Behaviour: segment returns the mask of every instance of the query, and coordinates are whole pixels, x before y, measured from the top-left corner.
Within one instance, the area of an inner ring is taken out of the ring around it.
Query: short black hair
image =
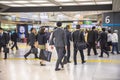
[[[107,30],[104,28],[102,28],[102,31],[105,32]]]
[[[59,23],[58,21],[56,25],[59,27],[63,26],[62,25],[62,22],[59,21]]]
[[[30,32],[31,31],[32,32],[35,28],[31,28]]]
[[[45,27],[41,27],[40,32],[41,33],[45,33]]]
[[[93,30],[97,27],[93,26],[92,29]]]
[[[80,25],[76,25],[76,29],[80,29],[81,26]]]
[[[2,30],[4,29],[0,27],[0,30]]]
[[[70,25],[66,25],[66,29],[70,29]]]
[[[54,27],[54,30],[58,28],[56,27]]]
[[[109,28],[108,33],[112,33],[112,32]]]

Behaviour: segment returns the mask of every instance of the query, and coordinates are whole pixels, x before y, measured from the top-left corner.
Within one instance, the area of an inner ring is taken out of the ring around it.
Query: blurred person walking
[[[24,56],[25,59],[27,59],[27,55],[28,57],[31,53],[31,50],[36,47],[34,46],[36,41],[36,29],[35,28],[31,28],[31,33],[29,35],[29,40],[28,38],[29,42],[28,43],[31,47],[31,48]],[[36,59],[37,58],[38,58],[37,54],[34,54]]]
[[[92,30],[88,32],[87,40],[88,46],[88,56],[90,56],[91,47],[92,49],[93,47],[94,55],[97,55],[98,54],[96,48],[96,44],[97,46],[96,41],[97,43],[98,34],[96,30],[95,31],[96,28],[94,27],[96,26],[92,27]]]
[[[74,47],[74,65],[77,65],[77,59],[76,61],[77,52],[79,51],[81,56],[82,64],[84,64],[86,62],[84,58],[84,55],[83,48],[80,48],[76,45],[79,45],[76,43],[81,42],[81,43],[86,41],[85,40],[84,34],[80,29],[80,25],[76,25],[76,28],[77,30],[73,32],[72,36]]]
[[[18,37],[18,35],[15,29],[14,33],[11,34],[11,41],[13,41],[13,46],[11,47],[12,51],[15,46],[17,51],[18,49],[17,43]]]
[[[112,54],[114,54],[115,48],[118,55],[119,54],[120,54],[118,47],[118,31],[116,30],[115,29],[112,35]]]
[[[111,52],[112,40],[112,34],[111,30],[108,30],[108,34],[107,35],[108,39],[107,40],[107,44],[109,47],[109,52]]]
[[[57,51],[57,56],[58,56],[56,64],[56,66],[55,70],[57,71],[61,70],[59,67],[60,63],[63,69],[64,66],[62,62],[62,60],[65,54],[65,48],[67,51],[67,46],[66,39],[67,41],[66,36],[64,29],[61,28],[62,24],[61,22],[57,22],[57,27],[59,28],[56,28],[53,32],[50,42],[51,47],[53,50],[53,45],[54,45]]]
[[[66,27],[65,33],[66,32],[67,45],[67,59],[68,63],[71,63],[70,58],[70,52],[71,54],[70,47],[70,43],[71,39],[72,35],[71,37],[70,26],[68,24]]]
[[[45,32],[45,28],[43,27],[42,27],[39,32],[37,38],[38,43],[38,47],[40,50],[39,58],[40,57],[44,57],[43,51],[48,49],[47,46],[47,40],[48,40]],[[43,62],[45,61],[41,59],[40,64],[41,66],[45,66],[47,65]]]
[[[0,49],[3,47],[5,55],[4,53],[4,59],[7,59],[7,55],[8,51],[7,49],[7,45],[9,42],[9,38],[8,34],[4,32],[2,28],[0,28]]]
[[[105,28],[102,28],[102,32],[101,32],[99,37],[97,41],[100,41],[101,53],[102,54],[98,57],[103,57],[103,53],[106,53],[109,58],[109,54],[107,50],[107,33],[104,31],[106,31]]]

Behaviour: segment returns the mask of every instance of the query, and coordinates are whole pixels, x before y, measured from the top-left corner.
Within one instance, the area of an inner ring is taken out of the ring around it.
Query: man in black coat
[[[92,49],[93,47],[94,54],[97,55],[96,46],[96,42],[98,37],[98,33],[95,29],[95,27],[92,27],[92,30],[88,32],[87,40],[88,46],[88,56],[90,56],[91,47]]]
[[[107,50],[106,51],[107,43],[107,33],[105,32],[105,28],[102,28],[102,31],[97,41],[100,41],[101,51],[101,55],[98,57],[103,57],[103,52],[105,52],[109,58],[109,54]]]
[[[29,40],[28,38],[29,42],[28,43],[31,47],[30,51],[24,55],[24,58],[27,59],[27,56],[31,54],[31,50],[36,47],[34,45],[36,41],[36,34],[35,36],[36,31],[35,28],[31,28],[31,33],[29,35]],[[35,58],[38,58],[37,54],[35,54]]]
[[[65,33],[66,32],[67,45],[67,60],[69,64],[70,62],[70,46],[71,36],[71,32],[68,30],[70,30],[70,26],[68,24],[66,27]]]
[[[0,28],[0,50],[3,46],[4,50],[4,54],[5,52],[4,59],[7,59],[7,52],[6,51],[7,45],[9,41],[8,35],[5,33],[4,32],[2,28]]]
[[[76,28],[77,30],[73,32],[72,36],[74,47],[74,65],[77,65],[77,60],[76,59],[78,50],[80,52],[82,63],[83,65],[86,61],[84,59],[84,53],[82,48],[78,48],[77,46],[77,42],[85,42],[85,40],[84,35],[82,31],[80,31],[80,25],[77,25]]]
[[[15,42],[14,43],[12,47],[11,46],[12,51],[15,46],[17,51],[18,49],[17,43],[18,35],[16,31],[11,35],[11,41]]]

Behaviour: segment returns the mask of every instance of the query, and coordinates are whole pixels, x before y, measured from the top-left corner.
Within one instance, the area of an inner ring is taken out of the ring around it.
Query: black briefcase
[[[39,58],[43,60],[48,61],[50,62],[51,60],[52,52],[44,50],[41,50],[40,53]]]
[[[37,54],[38,53],[38,49],[36,48],[32,48],[31,51],[31,53]]]
[[[110,51],[110,46],[106,46],[105,49],[106,51]]]
[[[5,53],[9,53],[9,48],[6,47],[6,49],[5,47],[3,52]]]

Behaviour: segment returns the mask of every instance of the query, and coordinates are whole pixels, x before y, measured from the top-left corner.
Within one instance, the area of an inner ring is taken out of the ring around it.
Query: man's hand
[[[53,45],[52,47],[51,45],[51,49],[54,49]]]
[[[65,46],[65,50],[67,51],[67,46]]]
[[[95,41],[96,46],[97,45],[97,41]]]

